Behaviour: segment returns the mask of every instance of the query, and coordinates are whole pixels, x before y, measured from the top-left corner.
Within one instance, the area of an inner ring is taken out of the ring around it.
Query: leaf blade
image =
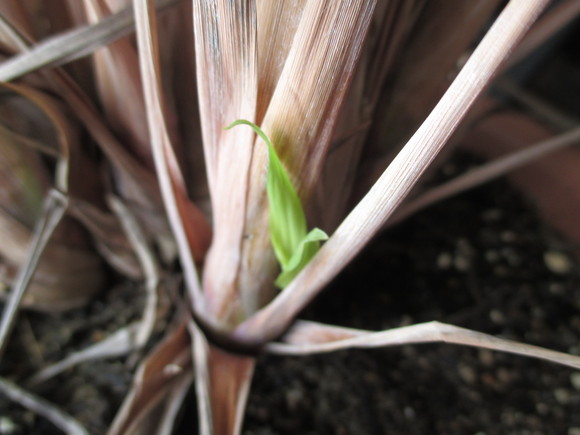
[[[320,241],[328,239],[326,233],[317,227],[308,233],[305,213],[300,200],[288,174],[278,156],[275,148],[266,134],[256,125],[248,120],[239,119],[225,128],[229,129],[239,125],[246,125],[252,128],[257,135],[265,142],[268,148],[269,157],[266,187],[269,205],[269,231],[271,243],[276,257],[283,271],[274,282],[281,289],[288,284],[318,251]]]
[[[328,239],[329,237],[325,232],[318,228],[313,228],[303,239],[295,250],[286,267],[282,267],[282,271],[275,281],[276,286],[280,288],[287,287],[294,278],[308,263],[318,251],[320,247],[320,242]]]

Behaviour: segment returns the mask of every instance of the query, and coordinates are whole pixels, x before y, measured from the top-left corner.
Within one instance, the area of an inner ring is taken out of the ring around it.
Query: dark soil
[[[580,273],[564,241],[537,219],[531,207],[504,182],[498,182],[437,205],[383,234],[355,261],[301,317],[347,326],[380,330],[424,321],[437,320],[567,352],[580,353]],[[515,356],[443,344],[433,344],[384,349],[344,351],[326,355],[303,357],[261,356],[253,385],[244,428],[245,434],[419,434],[580,433],[580,372],[553,364]],[[135,285],[117,286],[86,308],[57,317],[28,313],[22,315],[0,369],[3,375],[26,387],[27,378],[42,367],[112,332],[139,315],[142,291]],[[104,434],[130,383],[132,368],[122,360],[86,363],[43,384],[29,388],[78,418],[94,434]],[[59,434],[50,423],[0,396],[0,434]],[[444,176],[451,176],[473,163],[471,158],[461,155],[443,167]],[[177,433],[192,433],[191,425],[184,421]]]
[[[580,273],[565,243],[536,218],[532,208],[503,182],[496,183],[442,203],[383,234],[341,275],[303,316],[308,318],[345,326],[380,330],[415,323],[437,320],[566,352],[580,353]],[[580,372],[553,364],[511,355],[444,344],[431,344],[375,350],[351,350],[326,355],[303,357],[263,357],[260,361],[249,403],[245,428],[246,434],[376,434],[389,433],[412,434],[491,434],[580,433]],[[450,175],[471,161],[462,155],[442,168]]]

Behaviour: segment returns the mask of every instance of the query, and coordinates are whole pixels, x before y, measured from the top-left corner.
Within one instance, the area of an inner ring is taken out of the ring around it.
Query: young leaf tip
[[[229,125],[226,130],[238,125],[246,125],[251,127],[254,131],[268,146],[269,158],[266,187],[269,205],[269,234],[276,258],[282,270],[275,282],[276,286],[280,288],[287,286],[298,273],[303,269],[319,250],[320,242],[328,239],[328,235],[321,229],[315,228],[309,232],[307,231],[306,218],[302,204],[286,170],[280,160],[275,148],[265,133],[255,124],[249,121],[241,119]]]

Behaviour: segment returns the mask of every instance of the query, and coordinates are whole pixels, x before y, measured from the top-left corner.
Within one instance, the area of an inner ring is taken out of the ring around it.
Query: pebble
[[[576,372],[571,375],[570,374],[570,379],[571,383],[574,387],[576,390],[580,390],[580,372]]]
[[[554,396],[557,402],[563,405],[568,404],[570,401],[571,395],[569,391],[567,389],[563,388],[559,388],[554,391]]]
[[[464,239],[459,239],[457,242],[456,254],[454,260],[454,266],[457,270],[462,272],[466,271],[470,268],[471,264],[471,257],[473,250],[468,240]]]
[[[544,403],[537,403],[535,407],[536,407],[536,411],[541,415],[546,415],[549,411],[549,407]]]
[[[467,365],[461,364],[458,369],[459,373],[460,376],[465,383],[469,385],[473,385],[477,379],[477,375],[475,371],[471,366]]]
[[[177,364],[167,364],[163,369],[164,374],[167,376],[172,376],[180,373],[183,371],[183,367]]]
[[[556,295],[560,295],[564,294],[565,290],[565,289],[561,284],[557,283],[552,283],[550,284],[549,285],[549,292],[552,294]]]
[[[507,369],[501,368],[497,370],[497,376],[498,380],[504,384],[508,384],[512,379],[512,375]]]
[[[303,401],[304,397],[303,391],[298,388],[294,388],[286,392],[286,403],[289,410],[295,411],[298,407],[299,404]]]
[[[504,314],[500,311],[496,309],[494,309],[490,311],[489,316],[491,321],[496,324],[504,324],[505,320],[505,318]]]
[[[452,264],[453,260],[452,255],[446,252],[443,252],[438,255],[437,260],[437,265],[439,269],[449,269]]]
[[[503,257],[507,262],[509,266],[514,267],[516,267],[520,265],[522,261],[519,255],[514,249],[507,247],[501,249],[501,253]]]
[[[544,262],[546,266],[551,272],[559,274],[564,274],[569,273],[572,268],[572,262],[566,255],[561,252],[552,250],[544,252]]]
[[[9,417],[5,416],[0,416],[0,434],[4,434],[8,435],[10,434],[14,434],[18,432],[18,427]]]
[[[507,243],[516,241],[517,239],[517,237],[515,233],[511,231],[504,231],[500,234],[500,238],[502,241]]]
[[[504,212],[500,209],[489,209],[485,211],[484,212],[482,216],[484,221],[490,222],[497,221],[502,218]]]
[[[496,263],[499,259],[500,258],[498,252],[495,250],[489,250],[485,252],[485,257],[488,263]]]
[[[470,267],[470,262],[468,257],[460,255],[457,255],[454,261],[454,265],[457,270],[460,271],[467,271]]]
[[[494,365],[495,359],[492,351],[485,349],[480,349],[478,353],[479,359],[482,364],[486,367],[490,367]]]

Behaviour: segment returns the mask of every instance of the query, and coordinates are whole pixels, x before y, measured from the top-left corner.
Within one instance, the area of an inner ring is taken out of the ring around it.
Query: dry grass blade
[[[212,407],[213,427],[215,433],[232,434],[240,434],[249,391],[256,361],[255,358],[226,352],[215,346],[210,345],[207,363],[210,373],[210,392]]]
[[[130,201],[132,206],[140,212],[140,217],[146,222],[152,234],[164,236],[167,232],[167,225],[164,216],[161,211],[161,200],[157,183],[153,174],[138,163],[134,158],[113,135],[89,99],[70,77],[60,71],[56,70],[52,72],[46,72],[52,81],[56,84],[63,97],[73,109],[75,113],[82,121],[114,167],[117,186],[126,200]]]
[[[76,126],[67,116],[67,112],[49,95],[23,85],[2,84],[0,88],[2,95],[2,118],[7,126],[0,129],[3,135],[0,156],[0,169],[3,179],[3,183],[0,231],[3,241],[0,251],[9,269],[8,275],[14,275],[10,269],[17,270],[30,260],[25,249],[29,243],[35,221],[41,217],[42,202],[52,183],[63,196],[69,195],[69,185],[73,185],[71,193],[89,196],[94,193],[92,179],[94,166],[92,161],[85,161],[79,145]],[[47,250],[47,254],[41,260],[21,304],[41,310],[54,312],[82,305],[100,288],[104,280],[100,260],[93,251],[76,222],[66,219],[56,232]],[[50,182],[51,167],[34,151],[26,147],[30,140],[22,142],[20,138],[43,142],[44,147],[52,150],[49,154],[55,156],[54,183]],[[70,162],[82,164],[83,183],[76,183],[78,172],[70,170]],[[80,282],[83,286],[83,291],[79,291]]]
[[[166,401],[166,405],[159,420],[159,424],[157,433],[160,435],[172,435],[175,424],[178,420],[178,414],[181,408],[187,393],[191,385],[193,377],[192,373],[187,373],[176,383],[168,394]]]
[[[240,434],[245,408],[256,361],[254,357],[229,353],[209,343],[195,324],[191,323],[189,328],[193,338],[193,357],[195,369],[195,384],[198,403],[199,434]]]
[[[0,222],[0,233],[3,242],[0,246],[0,254],[7,260],[17,264],[22,262],[25,257],[23,245],[19,248],[19,244],[27,245],[27,230],[33,226],[42,209],[42,201],[51,184],[50,175],[41,157],[35,152],[27,147],[27,138],[15,133],[10,129],[0,125],[0,173],[2,188],[0,192],[0,214],[7,217]],[[13,231],[12,225],[18,225],[22,227],[25,233],[24,237],[18,237],[18,231]]]
[[[153,175],[138,163],[124,148],[119,141],[115,138],[91,101],[73,79],[63,71],[57,69],[44,72],[51,86],[54,86],[63,98],[86,127],[116,170],[115,174],[118,187],[126,199],[130,200],[136,208],[140,209],[142,219],[148,223],[152,232],[162,238],[167,232],[165,217],[159,214],[161,200],[157,183]],[[29,46],[21,31],[18,37],[19,45]]]
[[[130,352],[143,347],[149,339],[153,330],[156,318],[157,296],[160,279],[159,274],[159,267],[152,252],[148,246],[147,242],[138,222],[125,205],[117,198],[111,196],[110,204],[122,223],[125,231],[141,264],[146,280],[144,285],[146,293],[146,300],[142,319],[119,330],[103,340],[83,350],[72,354],[63,360],[44,369],[32,378],[32,382],[42,382],[78,364],[92,360],[116,357],[128,354]]]
[[[286,164],[289,173],[293,174],[297,191],[307,198],[318,178],[321,165],[330,143],[332,130],[362,48],[375,5],[374,1],[338,1],[330,3],[308,2],[305,7],[289,53],[264,118],[262,128],[278,148],[281,158]],[[265,154],[264,147],[255,147],[254,159],[259,158],[259,162],[252,162],[253,172],[257,179],[263,177],[262,161]]]
[[[27,149],[33,150],[50,157],[54,159],[61,157],[61,153],[53,148],[37,140],[26,137],[13,132],[0,124],[0,134],[5,137],[9,134],[16,138],[18,142],[22,144],[24,148],[29,148]]]
[[[254,136],[251,130],[239,128],[226,131],[223,129],[237,119],[255,120],[257,94],[256,9],[254,0],[234,2],[226,0],[194,0],[193,13],[198,94],[205,159],[211,200],[214,234],[212,245],[206,261],[203,286],[208,302],[208,309],[218,318],[230,323],[238,322],[244,311],[236,283],[240,264],[248,184],[248,170],[251,160]]]
[[[34,20],[26,10],[26,6],[23,1],[13,0],[5,0],[0,3],[0,40],[7,53],[14,52],[18,52],[24,49],[26,44],[22,45],[22,41],[19,40],[21,35],[24,35],[27,41],[32,41],[35,30]]]
[[[79,220],[83,225],[91,234],[97,246],[98,251],[102,256],[111,266],[124,275],[133,279],[138,280],[143,278],[143,271],[133,249],[131,249],[130,243],[123,232],[120,222],[112,214],[106,213],[87,202],[72,198],[69,209],[69,214]]]
[[[560,131],[566,131],[575,128],[580,122],[576,119],[568,114],[563,112],[549,102],[541,98],[521,87],[506,78],[495,81],[494,88],[504,93],[518,103],[525,107],[526,110],[548,124]]]
[[[77,152],[79,148],[74,146],[73,141],[73,135],[71,123],[67,120],[65,112],[58,106],[56,101],[46,94],[24,85],[20,85],[8,83],[1,83],[0,88],[2,91],[8,93],[12,92],[21,96],[41,111],[44,116],[49,120],[54,130],[60,149],[56,150],[52,149],[51,154],[56,154],[57,160],[57,165],[55,177],[55,184],[56,188],[63,192],[68,192],[70,171],[71,148],[77,148],[71,151]]]
[[[271,353],[292,355],[322,353],[351,348],[372,348],[411,344],[441,342],[489,349],[531,357],[553,362],[575,368],[580,368],[580,356],[573,355],[496,337],[467,329],[435,321],[378,332],[356,330],[312,323],[298,322],[298,332],[294,335],[291,329],[288,336],[289,344],[281,343],[271,343],[265,347]]]
[[[563,29],[580,15],[580,2],[573,0],[565,0],[557,3],[555,2],[554,6],[547,11],[530,30],[504,66],[504,69],[514,65],[526,58],[552,37]]]
[[[273,342],[266,346],[266,350],[274,350],[278,345],[285,346],[307,346],[320,344],[325,345],[330,343],[339,342],[357,337],[366,335],[372,331],[363,330],[326,324],[312,321],[297,320],[292,326],[281,338],[279,342]]]
[[[176,240],[187,286],[195,312],[202,318],[206,318],[205,301],[201,288],[194,260],[197,257],[202,257],[208,246],[211,233],[210,227],[202,214],[188,199],[183,179],[172,148],[165,117],[163,91],[160,78],[155,16],[151,1],[134,0],[134,9],[136,18],[137,38],[140,56],[140,62],[147,113],[148,126],[156,169],[167,215]]]
[[[153,425],[143,427],[150,412],[163,402],[174,386],[180,384],[183,376],[189,376],[191,369],[191,357],[189,337],[185,326],[181,325],[170,333],[142,363],[133,379],[133,384],[121,408],[115,418],[109,430],[108,435],[114,435],[142,433],[157,433]],[[139,433],[139,428],[147,430]]]
[[[404,204],[397,210],[387,222],[387,226],[393,225],[405,219],[409,216],[431,205],[444,199],[480,185],[506,174],[547,154],[580,142],[580,127],[571,131],[532,145],[503,157],[496,159],[438,186],[433,188]]]
[[[139,323],[140,327],[137,333],[135,345],[140,346],[144,346],[147,342],[152,334],[156,319],[156,312],[160,282],[160,266],[157,261],[155,256],[148,244],[146,237],[137,219],[133,216],[128,207],[123,204],[121,200],[115,197],[110,197],[109,200],[110,205],[121,222],[124,230],[134,250],[141,265],[146,280],[144,284],[146,295],[146,302],[143,311],[143,317]]]
[[[260,342],[276,336],[290,323],[292,318],[350,261],[383,226],[385,222],[400,204],[449,138],[477,97],[484,89],[513,48],[547,4],[548,0],[512,0],[502,12],[440,101],[425,121],[367,194],[347,217],[316,256],[286,289],[270,304],[235,330],[235,336],[241,340]]]
[[[63,412],[52,404],[41,398],[31,394],[5,379],[0,378],[0,391],[12,400],[44,417],[65,433],[71,435],[89,435],[89,433],[79,422]]]
[[[107,44],[131,33],[134,25],[132,10],[128,9],[106,18],[95,25],[74,29],[64,34],[53,37],[40,43],[29,49],[27,44],[23,44],[17,40],[21,36],[0,15],[0,23],[3,23],[2,30],[22,53],[0,64],[0,81],[10,81],[43,67],[62,65],[85,56]],[[166,8],[182,2],[184,0],[158,0],[157,8]]]
[[[141,347],[143,344],[140,340],[140,333],[143,328],[141,324],[136,322],[120,329],[101,341],[85,349],[71,354],[60,361],[45,368],[33,376],[30,382],[34,384],[43,382],[79,364],[90,361],[123,356]]]
[[[15,51],[25,50],[27,48],[26,44],[23,44],[20,39],[20,35],[16,29],[12,25],[8,19],[0,12],[0,41],[10,47]],[[2,64],[1,69],[4,64]]]
[[[359,171],[359,178],[355,191],[357,201],[368,190],[392,160],[400,148],[430,112],[445,91],[458,70],[460,61],[468,51],[485,26],[491,19],[499,4],[498,0],[479,0],[467,2],[423,2],[407,38],[396,69],[386,90],[383,94],[374,114],[374,122],[368,134],[367,146],[363,154],[363,166]]]
[[[388,2],[378,2],[366,41],[357,65],[356,72],[343,106],[333,136],[332,144],[326,158],[322,175],[316,189],[316,198],[313,202],[311,214],[316,225],[330,232],[336,228],[344,216],[351,199],[351,192],[355,182],[360,174],[358,170],[359,163],[364,150],[368,146],[367,137],[377,110],[384,105],[377,106],[388,78],[392,74],[395,61],[399,56],[422,8],[424,1],[406,0]]]
[[[211,403],[211,397],[208,361],[209,351],[209,347],[206,338],[194,322],[189,322],[188,327],[193,343],[191,349],[192,358],[195,377],[195,389],[197,402],[198,416],[198,426],[200,435],[210,435],[214,433],[213,426],[213,415]]]
[[[257,5],[258,29],[258,63],[260,67],[258,71],[258,103],[256,113],[256,121],[260,126],[275,89],[289,52],[307,0],[293,0],[282,2],[259,1]]]
[[[29,285],[38,264],[52,234],[64,216],[66,209],[68,199],[61,193],[53,189],[48,195],[45,202],[45,210],[35,229],[35,231],[29,247],[29,252],[26,263],[20,269],[18,275],[3,311],[0,326],[0,358],[7,343],[7,340],[14,324],[21,301]]]
[[[162,210],[159,190],[154,176],[134,159],[124,148],[112,134],[94,107],[78,87],[65,75],[57,72],[53,77],[59,85],[63,95],[74,109],[92,135],[99,144],[111,163],[116,169],[115,173],[119,189],[126,200],[130,201],[132,206],[140,212],[140,216],[148,225],[151,232],[156,235],[164,235],[167,231],[167,225]]]
[[[105,114],[112,128],[146,167],[153,167],[148,131],[142,127],[146,122],[145,106],[139,69],[139,61],[133,41],[129,38],[122,38],[95,52],[93,56],[93,66],[99,97]],[[85,10],[90,23],[95,24],[111,13],[104,0],[84,0]]]

